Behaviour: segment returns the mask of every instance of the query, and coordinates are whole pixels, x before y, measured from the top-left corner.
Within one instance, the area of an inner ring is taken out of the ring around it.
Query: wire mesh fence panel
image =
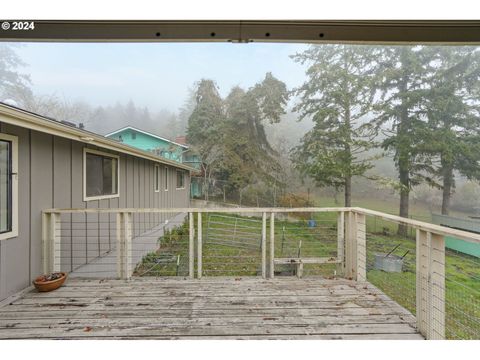
[[[254,276],[261,275],[262,269],[262,221],[261,214],[250,214],[250,216],[243,216],[236,214],[220,214],[213,213],[209,214],[204,214],[202,218],[202,235],[203,239],[202,254],[202,276]]]
[[[367,264],[367,280],[396,302],[413,314],[416,312],[416,249],[415,230],[406,225],[400,226],[394,223],[371,217],[367,219],[367,242],[366,240],[367,254],[366,258]]]
[[[480,258],[456,251],[447,249],[445,256],[446,269],[445,270],[445,309],[446,313],[445,326],[446,337],[449,339],[480,339]]]
[[[60,264],[60,270],[68,272],[71,277],[117,277],[116,258],[116,250],[117,246],[116,237],[117,233],[115,214],[61,214],[59,217],[59,235],[60,239],[59,244],[59,249],[55,254],[55,262]]]
[[[161,222],[151,229],[132,239],[132,247],[131,252],[133,276],[152,276],[156,277],[167,276],[189,276],[189,227],[187,214],[181,214],[162,214]]]
[[[117,213],[77,213],[71,214],[59,214],[58,227],[58,234],[59,248],[55,251],[53,263],[59,264],[60,271],[68,272],[70,277],[105,278],[115,278],[119,276],[119,258]],[[140,276],[188,276],[188,245],[189,237],[188,226],[185,226],[185,214],[163,213],[144,213],[129,217],[129,227],[130,241],[128,250],[125,254],[130,271],[129,275]]]
[[[290,259],[326,258],[337,258],[337,222],[335,213],[322,213],[314,214],[292,213],[290,214],[276,214],[274,229],[275,247],[274,252],[276,258]],[[289,276],[293,275],[302,276],[308,276],[312,275],[330,277],[336,275],[336,264],[321,264],[303,263],[300,265],[293,262],[289,264],[275,264],[275,276]]]

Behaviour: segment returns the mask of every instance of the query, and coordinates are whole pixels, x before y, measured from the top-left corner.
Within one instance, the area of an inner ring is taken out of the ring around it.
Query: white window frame
[[[182,187],[178,187],[178,181],[177,182],[176,186],[176,190],[184,190],[185,188],[185,171],[177,169],[176,172],[176,176],[177,174],[176,180],[178,180],[178,176],[179,171],[182,174],[183,178],[183,185]]]
[[[164,177],[164,191],[168,191],[169,186],[168,175],[168,168],[166,165],[164,168],[165,172]]]
[[[12,216],[12,227],[11,231],[0,234],[0,240],[4,240],[12,238],[18,237],[18,137],[16,136],[0,133],[0,140],[5,140],[11,142],[12,174]]]
[[[85,202],[90,201],[107,199],[116,198],[120,198],[120,157],[117,155],[88,148],[84,148],[83,155],[83,199]],[[86,157],[88,153],[109,157],[117,159],[117,194],[108,195],[92,196],[87,196],[86,191]]]
[[[155,192],[159,192],[160,190],[160,165],[156,164],[155,163],[154,170],[154,190]]]

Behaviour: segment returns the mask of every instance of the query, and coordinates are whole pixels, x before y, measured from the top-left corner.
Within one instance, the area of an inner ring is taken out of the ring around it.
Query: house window
[[[17,181],[18,145],[18,139],[17,137],[4,134],[0,134],[0,240],[15,237],[18,235],[18,215],[17,192],[18,186]]]
[[[88,149],[84,149],[84,201],[94,200],[117,197],[119,196],[118,183],[119,185],[119,157],[111,154]]]
[[[135,140],[136,138],[136,133],[134,132],[132,132],[131,135],[132,140]]]
[[[164,190],[167,191],[168,191],[168,167],[165,167],[164,182]]]
[[[159,165],[155,165],[154,172],[154,180],[155,192],[159,192],[160,188],[160,167]]]
[[[184,189],[185,187],[185,178],[184,171],[179,170],[177,170],[176,174],[178,175],[176,176],[177,180],[176,189]]]

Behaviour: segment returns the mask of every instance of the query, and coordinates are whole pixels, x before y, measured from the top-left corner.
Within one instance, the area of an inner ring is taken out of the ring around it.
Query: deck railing
[[[104,218],[105,229],[101,230],[100,221],[97,230],[99,242],[101,232],[108,234],[109,252],[112,262],[108,266],[116,265],[114,273],[118,278],[127,279],[138,272],[138,265],[149,252],[155,252],[156,241],[149,240],[158,236],[153,230],[168,223],[168,219],[175,214],[183,230],[177,232],[176,245],[179,253],[174,274],[198,279],[212,275],[258,275],[266,279],[281,275],[289,274],[301,277],[309,274],[342,277],[360,282],[371,282],[416,315],[418,329],[427,339],[442,339],[446,337],[446,309],[448,301],[445,282],[446,276],[445,235],[474,243],[480,244],[480,235],[366,209],[352,208],[240,208],[117,209],[51,209],[43,211],[43,263],[45,272],[65,270],[62,262],[65,231],[61,226],[70,226],[68,233],[72,234],[72,220],[74,216],[95,216]],[[415,249],[409,256],[411,264],[410,289],[410,303],[403,304],[392,289],[399,279],[408,278],[400,273],[379,273],[379,269],[372,265],[373,256],[380,256],[377,249],[394,247],[397,238],[379,236],[368,231],[368,218],[374,218],[386,222],[401,224],[415,230],[416,237],[406,244]],[[475,312],[468,318],[472,325],[468,325],[471,337],[480,337],[480,314]],[[132,230],[148,219],[148,225],[144,226],[145,233],[137,234]],[[69,252],[73,255],[74,239],[71,234]],[[473,295],[472,303],[475,307],[480,299]],[[184,264],[183,271],[179,271],[180,256]],[[147,237],[149,246],[142,243]],[[99,254],[97,259],[102,257],[99,244]],[[88,231],[84,231],[88,242]],[[87,220],[78,223],[88,224]],[[73,260],[69,260],[72,269]]]

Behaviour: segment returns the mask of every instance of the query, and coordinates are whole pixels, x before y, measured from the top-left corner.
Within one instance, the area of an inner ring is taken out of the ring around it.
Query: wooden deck
[[[34,290],[28,292],[0,308],[0,339],[39,338],[74,339],[98,338],[137,339],[316,339],[423,339],[414,327],[415,318],[409,313],[370,284],[344,280],[277,278],[273,280],[264,280],[257,278],[206,278],[199,280],[144,278],[135,278],[130,281],[69,279],[63,287],[51,293],[39,293]]]

